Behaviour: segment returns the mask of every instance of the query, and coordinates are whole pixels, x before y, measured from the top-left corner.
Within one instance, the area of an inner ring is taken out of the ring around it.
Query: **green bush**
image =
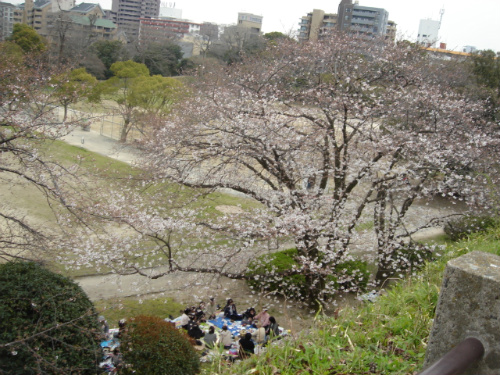
[[[343,263],[338,264],[335,268],[337,275],[334,279],[338,289],[343,290],[349,291],[354,289],[355,290],[365,291],[370,277],[370,273],[367,262],[358,260],[350,260]],[[339,278],[341,280],[339,283]]]
[[[121,351],[123,355],[123,360],[125,364],[125,373],[140,375],[189,375],[199,373],[200,365],[199,357],[195,350],[189,342],[185,334],[159,317],[143,316],[138,316],[127,321],[127,328],[122,338],[121,345]]]
[[[452,241],[457,241],[465,238],[474,233],[486,232],[487,230],[496,226],[497,222],[495,218],[487,216],[464,216],[460,218],[455,220],[451,220],[447,222],[444,228],[445,233],[449,236]]]
[[[307,283],[304,275],[297,274],[291,275],[286,275],[287,271],[292,271],[295,267],[300,269],[300,265],[296,260],[298,253],[296,248],[286,250],[260,256],[250,263],[247,271],[248,283],[253,289],[268,291],[277,291],[286,290],[289,298],[299,298],[307,294],[310,287]],[[350,291],[363,290],[366,288],[370,275],[368,268],[367,263],[359,260],[350,260],[335,266],[331,274],[324,281],[326,285],[324,297],[328,298],[334,295],[337,290]],[[277,277],[276,274],[282,274]]]
[[[379,269],[377,274],[383,275],[382,280],[383,280],[394,275],[400,277],[404,274],[412,274],[417,271],[420,270],[425,263],[435,260],[435,256],[437,248],[438,247],[412,242],[411,243],[403,245],[392,252],[386,259],[387,269]]]
[[[101,358],[100,345],[100,335],[93,305],[81,288],[70,279],[47,270],[33,262],[11,262],[0,265],[0,374],[93,374],[97,373],[97,363]]]

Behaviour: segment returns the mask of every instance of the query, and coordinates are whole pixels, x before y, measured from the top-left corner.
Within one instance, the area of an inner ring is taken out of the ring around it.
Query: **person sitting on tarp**
[[[252,340],[252,334],[248,332],[244,335],[244,337],[239,340],[240,348],[240,357],[243,359],[254,353],[255,345],[253,341]]]
[[[203,301],[202,301],[198,304],[200,305],[196,308],[195,309],[195,320],[199,322],[206,322],[205,309],[205,305]]]
[[[243,320],[242,323],[245,324],[252,325],[254,321],[256,314],[255,308],[251,307],[245,311],[242,316],[243,316]]]
[[[185,329],[188,329],[188,326],[191,320],[189,315],[191,312],[192,311],[188,308],[187,310],[186,308],[180,318],[180,326]]]
[[[213,348],[215,345],[217,341],[217,335],[215,334],[215,330],[214,326],[210,326],[208,334],[207,332],[203,338],[203,339],[207,348]]]
[[[224,318],[234,320],[241,320],[244,318],[240,315],[238,315],[236,307],[232,299],[228,299],[226,305],[224,309]]]
[[[272,315],[269,319],[270,320],[270,324],[266,331],[266,341],[267,343],[274,339],[278,338],[280,334],[279,326],[276,320]]]
[[[259,321],[256,321],[257,330],[252,334],[252,337],[255,342],[260,345],[262,345],[265,343],[266,339],[266,330]]]
[[[196,340],[196,344],[198,345],[202,345],[201,341],[199,339],[205,336],[205,334],[201,329],[196,321],[191,321],[188,325],[188,335]]]
[[[263,327],[267,330],[270,324],[269,317],[270,319],[270,316],[268,312],[268,308],[266,307],[264,307],[262,311],[258,314],[256,315],[254,319],[259,321]]]
[[[228,329],[227,325],[224,325],[220,333],[220,345],[224,347],[224,349],[229,349],[231,348],[232,340],[232,334]]]

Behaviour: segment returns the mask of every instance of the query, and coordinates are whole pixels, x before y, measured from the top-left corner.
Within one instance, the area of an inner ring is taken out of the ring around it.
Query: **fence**
[[[106,114],[84,112],[72,109],[68,109],[68,119],[88,119],[90,123],[90,129],[97,132],[101,135],[119,141],[124,121],[122,116],[115,110],[109,110]],[[142,137],[141,133],[136,129],[132,128],[129,133],[127,139],[128,142],[132,142],[135,140],[140,140]],[[62,120],[63,116],[63,108],[59,107],[57,109],[59,118]]]

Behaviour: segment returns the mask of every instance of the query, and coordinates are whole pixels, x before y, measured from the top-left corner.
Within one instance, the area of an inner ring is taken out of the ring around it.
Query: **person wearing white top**
[[[220,342],[224,347],[224,349],[230,349],[233,340],[232,339],[232,335],[227,326],[225,324],[222,328],[222,330],[220,333]]]

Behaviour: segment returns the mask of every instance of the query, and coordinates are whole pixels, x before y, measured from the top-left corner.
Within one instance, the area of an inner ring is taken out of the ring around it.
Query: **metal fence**
[[[101,135],[112,139],[119,140],[124,121],[122,116],[115,110],[111,110],[104,114],[100,113],[94,113],[84,112],[72,109],[68,109],[68,119],[88,119],[90,123],[90,129],[97,132]],[[127,139],[128,142],[132,142],[135,140],[140,140],[142,137],[140,132],[136,129],[132,128],[129,133]],[[63,108],[59,107],[57,109],[59,118],[62,120],[63,116]]]

